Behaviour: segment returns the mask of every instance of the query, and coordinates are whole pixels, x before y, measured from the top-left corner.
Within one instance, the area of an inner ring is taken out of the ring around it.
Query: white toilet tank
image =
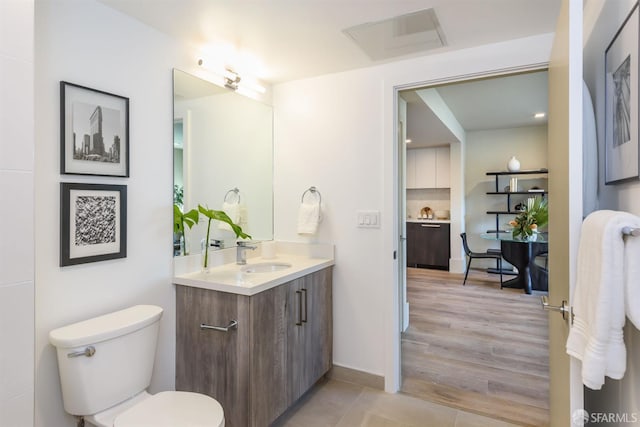
[[[73,415],[84,416],[96,413],[120,403],[145,390],[150,385],[162,308],[150,305],[139,305],[56,329],[50,332],[49,340],[56,348],[65,411]]]

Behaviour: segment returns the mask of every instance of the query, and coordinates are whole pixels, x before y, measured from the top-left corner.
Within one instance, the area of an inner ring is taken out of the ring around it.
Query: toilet
[[[49,341],[57,350],[58,365],[65,411],[69,414],[83,418],[85,422],[97,427],[223,427],[225,423],[222,406],[214,399],[203,394],[189,392],[167,391],[151,395],[146,390],[150,384],[160,320],[163,311],[161,307],[150,305],[138,305],[129,308],[59,328],[49,332]]]

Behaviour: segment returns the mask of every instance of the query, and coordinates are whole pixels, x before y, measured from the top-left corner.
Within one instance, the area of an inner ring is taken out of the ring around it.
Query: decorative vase
[[[508,162],[507,167],[510,172],[516,172],[520,170],[520,163],[516,157],[514,156],[512,156]]]
[[[204,273],[209,273],[209,245],[206,244],[206,239],[202,239],[201,244],[201,271]]]

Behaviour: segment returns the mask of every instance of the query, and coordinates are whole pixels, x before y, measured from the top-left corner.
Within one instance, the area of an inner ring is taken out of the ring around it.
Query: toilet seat
[[[119,427],[224,427],[224,415],[222,407],[215,399],[200,393],[169,391],[152,395],[136,405],[128,409],[116,417],[113,426]]]

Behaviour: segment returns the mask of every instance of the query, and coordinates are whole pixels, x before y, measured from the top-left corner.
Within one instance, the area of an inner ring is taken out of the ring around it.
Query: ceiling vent
[[[353,39],[358,46],[373,60],[380,60],[417,53],[446,46],[446,41],[434,10],[427,9],[377,22],[363,24],[345,29],[343,32]]]

